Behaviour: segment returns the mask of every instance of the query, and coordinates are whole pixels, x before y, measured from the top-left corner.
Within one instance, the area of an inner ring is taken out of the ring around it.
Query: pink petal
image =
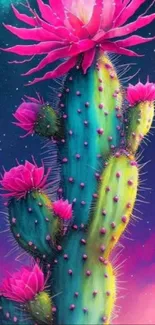
[[[17,45],[13,47],[5,49],[3,51],[10,52],[23,56],[28,55],[40,55],[45,54],[54,49],[58,47],[63,46],[63,43],[55,42],[40,42],[42,43],[31,45]]]
[[[75,66],[78,58],[79,57],[75,56],[70,59],[66,61],[61,64],[55,69],[52,71],[47,72],[43,77],[39,78],[35,78],[30,84],[31,85],[37,83],[37,82],[53,78],[57,78],[66,74],[69,70]]]
[[[27,76],[31,74],[37,72],[45,67],[49,64],[52,63],[57,60],[64,57],[65,53],[68,49],[67,45],[66,47],[63,47],[50,52],[45,58],[41,60],[37,66],[29,70],[29,71],[22,75]]]
[[[44,175],[44,168],[42,167],[38,168],[37,168],[33,170],[33,174],[31,175],[33,175],[34,185],[36,187],[40,184],[43,179]]]
[[[93,64],[96,52],[96,49],[94,48],[92,49],[91,49],[84,54],[84,57],[82,63],[82,68],[85,75],[89,67],[91,67],[92,63]]]
[[[143,55],[140,55],[137,53],[133,51],[120,47],[117,46],[116,42],[112,43],[113,42],[104,42],[102,46],[101,47],[103,51],[108,51],[113,52],[119,54],[127,55],[128,56],[133,56],[140,57]]]
[[[38,291],[40,291],[44,290],[44,281],[45,283],[44,275],[42,271],[39,267],[38,264],[35,264],[34,269],[33,267],[33,272],[36,274],[38,282]]]
[[[123,47],[128,47],[136,45],[145,43],[151,41],[155,39],[155,37],[148,38],[144,38],[140,36],[136,35],[134,35],[130,37],[129,38],[118,41],[117,41],[114,43],[118,45],[116,46]]]
[[[49,0],[50,5],[53,10],[54,14],[55,12],[57,16],[60,17],[60,18],[63,22],[65,18],[64,8],[64,4],[63,6],[62,0]]]
[[[11,5],[14,13],[16,17],[16,18],[25,23],[31,26],[35,26],[34,27],[36,26],[36,22],[35,18],[27,16],[28,15],[22,14],[13,6],[13,4]]]
[[[145,2],[147,1],[145,0],[132,0],[128,6],[127,6],[123,12],[119,17],[118,20],[119,26],[123,25],[130,17],[132,17],[139,7]],[[117,20],[116,23],[117,25]]]
[[[57,18],[56,15],[55,16],[52,9],[49,5],[45,4],[42,0],[37,0],[38,5],[42,18],[45,20],[49,23],[55,26],[59,25],[60,27],[60,23],[61,21],[58,16]]]
[[[31,272],[29,275],[28,279],[27,280],[27,284],[29,288],[32,288],[30,289],[32,290],[34,297],[36,293],[38,288],[38,282],[35,272]]]
[[[102,23],[102,28],[106,30],[110,28],[113,22],[115,10],[115,2],[112,0],[104,0],[103,2],[103,6]]]
[[[124,4],[123,6],[122,0],[119,0],[115,1],[115,18],[117,18],[117,17],[120,13],[122,11]]]
[[[29,75],[42,69],[47,65],[56,61],[59,59],[72,56],[71,57],[86,51],[93,47],[94,47],[94,42],[90,40],[83,40],[83,41],[76,43],[68,47],[68,46],[52,51],[34,68],[30,70],[26,73],[23,75]]]
[[[55,26],[52,30],[53,33],[52,33],[48,31],[47,31],[41,27],[35,28],[28,28],[30,29],[24,28],[19,28],[9,25],[3,24],[6,29],[8,30],[13,34],[22,39],[26,40],[41,41],[41,42],[48,41],[60,41],[61,39],[60,37],[54,34],[53,34],[55,31]],[[33,44],[33,46],[35,45],[37,44]]]
[[[80,19],[70,12],[68,12],[67,15],[68,20],[70,24],[73,28],[75,30],[75,34],[78,38],[83,39],[81,38],[86,38],[90,35],[89,34],[85,27],[83,23]]]
[[[108,32],[106,34],[104,38],[108,39],[111,38],[124,36],[130,34],[143,27],[151,23],[155,18],[155,13],[152,14],[147,16],[141,16],[135,21],[122,27],[112,29]],[[99,43],[101,40],[102,42],[102,37],[98,38]]]
[[[101,19],[103,7],[103,0],[96,0],[96,4],[95,2],[93,10],[90,20],[86,26],[85,24],[85,27],[88,31],[91,36],[92,36],[97,33],[100,27],[101,23]]]

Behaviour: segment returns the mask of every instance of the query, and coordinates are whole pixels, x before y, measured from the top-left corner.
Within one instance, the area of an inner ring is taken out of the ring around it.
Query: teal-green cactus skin
[[[9,210],[9,219],[12,232],[19,245],[27,251],[31,253],[34,257],[38,257],[45,260],[46,259],[51,261],[52,256],[54,256],[56,249],[56,235],[60,227],[58,218],[54,217],[50,205],[51,204],[47,196],[41,192],[35,191],[27,194],[25,198],[18,199],[14,198],[10,200],[8,208]]]
[[[14,325],[12,324],[21,325],[35,325],[36,323],[31,317],[29,313],[25,310],[24,311],[24,307],[22,304],[14,302],[3,297],[0,297],[0,317],[1,325]]]
[[[37,120],[35,124],[34,129],[35,133],[41,136],[49,138],[54,137],[55,137],[59,138],[62,132],[62,127],[60,123],[59,117],[55,110],[50,107],[50,105],[46,104],[45,104],[41,106],[38,115]]]
[[[75,69],[71,71],[64,85],[65,90],[60,102],[60,106],[62,110],[62,116],[64,120],[65,130],[65,134],[60,146],[60,151],[62,166],[62,170],[61,174],[62,178],[61,188],[63,197],[74,203],[74,222],[78,225],[88,222],[89,212],[93,198],[96,198],[96,193],[99,174],[102,170],[103,162],[110,153],[117,147],[121,145],[122,111],[121,107],[122,101],[121,87],[113,66],[107,57],[102,55],[98,59],[98,63],[93,65],[89,70],[87,74],[83,75],[81,69]]]

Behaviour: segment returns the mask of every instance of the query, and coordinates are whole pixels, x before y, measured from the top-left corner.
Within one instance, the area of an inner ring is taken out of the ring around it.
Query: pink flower
[[[35,133],[34,132],[34,128],[37,118],[40,107],[40,105],[35,103],[29,102],[23,102],[18,108],[14,114],[13,115],[17,120],[19,122],[14,122],[14,124],[20,127],[28,132],[26,135]]]
[[[27,193],[29,191],[34,190],[41,189],[44,187],[48,177],[50,170],[49,168],[46,175],[45,174],[44,166],[40,167],[38,167],[35,163],[33,164],[27,161],[26,160],[25,165],[17,165],[19,166],[12,168],[9,172],[5,171],[4,176],[3,176],[1,181],[0,181],[2,188],[2,190],[7,191],[7,193],[1,194],[5,197],[14,197],[19,198],[24,197]]]
[[[40,97],[38,93],[38,99],[31,97],[26,96],[26,97],[29,101],[30,102],[23,101],[23,103],[18,107],[16,111],[13,115],[16,119],[19,122],[14,122],[12,123],[20,127],[26,131],[28,131],[27,132],[26,136],[34,133],[34,129],[37,118],[41,107],[44,103],[44,100],[41,98]]]
[[[155,100],[155,84],[153,83],[148,82],[145,84],[138,82],[135,86],[131,84],[129,86],[127,90],[127,99],[131,106],[133,106],[141,102],[149,101],[151,102]]]
[[[60,218],[64,220],[68,220],[71,219],[72,215],[72,204],[69,204],[68,200],[65,200],[65,201],[62,199],[55,201],[53,204],[53,210],[55,215]]]
[[[148,15],[141,15],[136,20],[131,22],[131,19],[139,8],[147,0],[49,0],[49,4],[45,4],[42,0],[37,0],[40,16],[31,8],[29,4],[27,5],[30,15],[22,14],[13,6],[12,7],[16,18],[30,26],[30,28],[19,28],[9,25],[4,25],[7,29],[21,39],[26,40],[34,41],[34,44],[17,45],[10,48],[5,49],[5,51],[14,53],[23,56],[29,56],[31,61],[36,55],[46,55],[36,67],[28,71],[25,75],[29,75],[39,71],[48,65],[60,59],[65,59],[62,63],[52,70],[46,73],[43,77],[34,79],[31,83],[32,84],[42,80],[59,77],[67,73],[72,68],[80,63],[85,74],[89,67],[93,64],[96,54],[99,50],[102,52],[108,51],[131,56],[138,56],[138,54],[128,48],[153,40],[155,38],[144,38],[138,35],[128,36],[152,22],[155,18],[155,13]],[[20,63],[25,62],[28,60],[20,61]],[[18,63],[18,61],[13,62]]]
[[[29,267],[24,267],[19,271],[15,273],[11,276],[5,279],[2,284],[1,290],[1,294],[5,297],[14,301],[19,302],[25,303],[34,299],[36,295],[44,290],[45,282],[44,275],[42,271],[36,263],[33,268]]]

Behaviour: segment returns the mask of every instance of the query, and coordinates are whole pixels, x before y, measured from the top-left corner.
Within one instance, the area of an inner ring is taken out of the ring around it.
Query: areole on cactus
[[[131,56],[141,56],[128,48],[150,41],[155,37],[147,38],[131,34],[152,22],[155,18],[155,14],[140,15],[135,21],[128,21],[146,0],[76,0],[50,0],[47,5],[41,0],[37,0],[40,14],[36,13],[27,1],[28,14],[21,13],[12,5],[14,13],[18,20],[29,26],[21,28],[5,25],[9,31],[24,40],[35,41],[29,45],[16,45],[4,50],[18,55],[32,58],[37,55],[45,55],[36,67],[24,74],[28,76],[41,70],[49,64],[54,62],[58,63],[56,67],[39,78],[35,78],[30,84],[49,79],[64,76],[63,89],[58,95],[58,104],[56,108],[39,98],[27,97],[14,114],[16,120],[15,124],[30,134],[34,133],[44,137],[56,140],[61,180],[58,188],[56,201],[52,202],[45,190],[53,184],[48,184],[48,175],[50,171],[45,172],[44,168],[27,162],[12,169],[4,174],[1,181],[2,195],[8,199],[9,218],[11,231],[21,247],[43,263],[46,272],[46,266],[52,269],[51,276],[47,281],[54,312],[52,316],[48,297],[42,292],[36,295],[37,299],[31,299],[28,310],[32,319],[26,325],[31,325],[31,321],[36,320],[40,324],[44,323],[61,325],[110,324],[117,297],[117,274],[111,262],[111,254],[130,221],[136,199],[139,182],[139,166],[134,156],[143,138],[150,130],[154,115],[155,87],[153,83],[129,85],[126,98],[128,102],[124,115],[124,91],[113,63],[109,56],[109,52]],[[12,295],[11,286],[2,292],[1,302],[4,312],[8,308],[16,314],[13,296],[17,295],[17,291]],[[2,323],[6,321],[6,313],[1,311]],[[43,305],[43,314],[37,314]],[[18,323],[22,325],[22,314]],[[65,59],[60,64],[59,59]],[[22,61],[12,61],[18,64]],[[45,314],[49,316],[47,321]]]

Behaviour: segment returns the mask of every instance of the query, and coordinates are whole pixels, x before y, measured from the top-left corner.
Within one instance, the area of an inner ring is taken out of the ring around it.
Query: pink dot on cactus
[[[101,102],[99,105],[100,110],[101,108],[102,110],[104,106]]]
[[[71,229],[78,230],[78,226],[74,224],[72,227],[73,228]]]
[[[86,240],[85,239],[81,239],[81,243],[84,245],[86,245]]]
[[[71,177],[68,178],[70,179],[68,179],[70,183],[73,183],[74,181],[75,180]]]
[[[113,199],[113,200],[116,204],[119,200],[119,197],[117,196],[116,195]]]
[[[73,272],[70,268],[68,271],[69,276],[70,275],[74,274],[73,273]]]
[[[104,315],[101,320],[101,321],[106,322],[107,320],[107,319]]]
[[[116,226],[115,222],[113,222],[112,221],[111,226],[114,230],[116,227]]]
[[[104,216],[108,215],[107,214],[106,210],[102,210],[102,215]]]
[[[110,187],[108,185],[105,190],[106,192],[110,192]]]
[[[57,248],[58,251],[62,251],[62,246],[60,245],[58,245]]]
[[[78,292],[75,292],[74,295],[76,298],[80,295],[79,294]]]
[[[105,246],[103,245],[100,246],[100,251],[103,252],[105,251]]]
[[[67,163],[68,161],[68,160],[65,156],[62,160],[63,163]]]
[[[42,271],[39,267],[37,263],[32,267],[22,267],[21,270],[13,274],[12,277],[9,277],[4,280],[2,284],[1,291],[2,295],[7,298],[14,301],[22,303],[26,303],[34,299],[36,295],[38,293],[43,291],[45,286],[45,281],[44,275]]]
[[[129,210],[130,209],[132,205],[131,205],[130,201],[129,204],[128,202],[126,206]]]
[[[64,254],[64,259],[67,260],[68,260],[68,254]]]
[[[47,241],[50,241],[51,238],[50,235],[47,235],[46,238]]]
[[[127,222],[127,217],[125,216],[122,217],[122,222],[126,224]]]
[[[104,262],[103,262],[106,267],[108,264],[108,260],[105,259]]]
[[[102,264],[104,262],[104,258],[101,256],[100,255],[99,260]]]
[[[104,131],[103,128],[99,128],[98,130],[97,128],[97,132],[99,135],[103,135]]]
[[[78,90],[76,93],[77,96],[80,96],[81,94],[80,90],[79,92]]]
[[[10,318],[10,316],[9,312],[6,312],[5,316],[6,314],[6,318]]]
[[[75,305],[73,304],[71,304],[69,309],[72,311],[75,309]]]
[[[90,103],[88,102],[86,102],[85,105],[85,107],[89,107]]]
[[[108,296],[110,296],[110,291],[107,291],[106,294]]]
[[[30,247],[33,245],[32,241],[29,241],[28,244]]]
[[[16,222],[16,218],[12,218],[12,224],[15,224]]]
[[[18,320],[16,316],[13,317],[13,321],[15,324]]]
[[[91,271],[89,270],[86,271],[86,276],[89,276],[87,277],[91,276]]]
[[[128,180],[128,185],[131,186],[133,185],[133,180]]]
[[[81,155],[80,157],[80,154],[76,154],[76,159],[80,159]]]
[[[47,181],[48,176],[50,172],[49,168],[46,175],[45,173],[44,166],[40,167],[37,166],[36,163],[33,164],[27,161],[26,161],[24,165],[19,165],[16,167],[14,167],[7,172],[5,171],[3,178],[2,176],[1,184],[2,190],[6,192],[2,195],[5,197],[13,197],[20,198],[25,197],[27,193],[34,190],[38,190],[43,189]],[[30,213],[32,210],[30,207],[28,210]]]
[[[52,306],[52,311],[54,314],[57,310],[55,306],[53,308]]]
[[[83,188],[85,187],[85,184],[84,183],[80,183],[80,187]]]
[[[117,172],[116,175],[117,178],[120,178],[121,177],[121,173],[119,172]]]
[[[95,298],[98,293],[98,291],[96,290],[93,291],[93,295]]]
[[[88,258],[86,254],[83,254],[82,258],[84,259],[82,260],[87,260],[87,258]]]
[[[105,235],[107,231],[104,227],[100,229],[100,233],[101,235]]]
[[[100,85],[98,89],[101,93],[103,91],[103,87],[101,86]]]
[[[58,200],[54,202],[53,203],[53,211],[55,215],[56,216],[63,220],[68,220],[72,218],[72,204],[69,204],[68,200],[65,200],[65,201],[62,199]]]
[[[87,308],[83,308],[83,312],[85,313],[89,311],[88,310]]]
[[[132,166],[136,166],[137,168],[138,165],[136,161],[131,161],[130,164]]]

